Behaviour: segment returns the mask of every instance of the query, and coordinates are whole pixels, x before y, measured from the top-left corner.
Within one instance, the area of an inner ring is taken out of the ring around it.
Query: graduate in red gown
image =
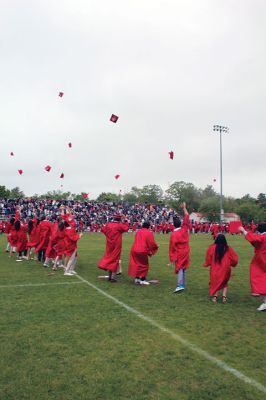
[[[69,276],[75,275],[77,273],[74,271],[77,259],[77,244],[78,240],[84,235],[82,233],[78,234],[76,231],[74,226],[69,226],[68,222],[66,220],[64,223],[66,227],[65,232],[64,230],[65,236],[64,241],[65,251],[64,249],[65,259],[65,271],[64,275]]]
[[[218,293],[222,289],[222,302],[226,304],[227,300],[228,282],[230,278],[231,274],[231,267],[235,267],[238,262],[238,256],[230,246],[228,246],[225,236],[222,234],[218,234],[216,238],[214,243],[208,249],[206,253],[206,259],[205,257],[204,267],[210,266],[210,296],[212,296],[212,301],[217,303]]]
[[[154,239],[153,233],[149,230],[150,226],[149,222],[144,222],[141,229],[136,233],[133,245],[131,249],[130,256],[130,260],[128,268],[128,275],[136,278],[134,283],[144,285],[149,285],[149,281],[146,281],[146,277],[148,273],[149,268],[149,264],[148,257],[156,254],[158,247]]]
[[[65,245],[65,239],[66,235],[65,230],[65,225],[64,221],[59,221],[56,232],[52,239],[52,244],[55,249],[56,253],[56,257],[54,263],[53,270],[57,270],[57,264],[59,264],[59,268],[60,268],[64,267],[62,263],[62,258],[65,253],[66,248]]]
[[[116,282],[117,280],[116,274],[119,266],[119,262],[122,248],[122,234],[129,230],[129,223],[121,221],[122,215],[114,215],[114,221],[110,222],[103,226],[101,231],[106,237],[106,248],[105,253],[103,257],[100,261],[98,265],[99,268],[104,270],[109,271],[109,281]]]
[[[12,255],[12,251],[15,252],[15,246],[16,244],[14,238],[13,240],[12,232],[14,232],[14,228],[15,218],[13,217],[11,217],[9,221],[6,224],[4,232],[5,233],[7,234],[7,243],[6,252],[10,252],[9,253],[10,258]]]
[[[9,247],[9,257],[12,257],[12,253],[14,253],[16,252],[17,236],[15,226],[15,218],[12,217],[10,220],[10,225],[8,229],[9,229],[8,237]]]
[[[49,240],[53,224],[51,223],[53,222],[48,221],[45,216],[41,216],[41,221],[39,225],[39,229],[40,241],[38,245],[35,249],[35,253],[38,253],[38,261],[45,261],[45,253],[49,243]]]
[[[170,238],[169,249],[169,256],[170,262],[175,263],[175,272],[178,276],[177,285],[176,290],[175,288],[174,293],[180,292],[184,290],[186,286],[186,270],[189,266],[190,262],[189,252],[190,254],[189,239],[189,215],[186,206],[185,201],[182,205],[184,215],[182,226],[180,218],[174,218],[174,229],[172,233]]]
[[[30,259],[31,249],[33,248],[35,249],[38,245],[40,241],[39,230],[39,223],[40,221],[36,218],[31,219],[33,220],[29,220],[28,225],[28,232],[29,238],[27,246],[28,248],[27,254],[27,258],[28,260]]]
[[[15,234],[16,240],[15,238],[16,243],[17,259],[16,261],[22,261],[22,258],[28,258],[26,257],[27,249],[27,233],[26,233],[28,228],[27,225],[22,225],[20,221],[18,220],[16,220],[14,225],[15,227]]]
[[[261,295],[263,302],[257,310],[260,311],[266,311],[266,222],[257,225],[257,234],[250,231],[248,232],[242,227],[239,228],[240,232],[241,232],[245,235],[245,239],[249,241],[254,248],[255,253],[250,265],[250,281],[251,285],[252,295],[256,296]]]

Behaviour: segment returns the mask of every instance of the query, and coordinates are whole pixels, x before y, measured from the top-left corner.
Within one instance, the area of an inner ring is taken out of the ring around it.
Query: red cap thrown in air
[[[112,114],[110,118],[110,121],[114,123],[116,123],[119,117],[113,114]]]
[[[23,174],[23,170],[19,169],[18,172],[21,176]]]
[[[50,171],[52,167],[49,165],[48,164],[45,168],[45,169],[48,173]]]
[[[58,96],[61,97],[63,97],[64,93],[65,92],[59,92]]]
[[[61,173],[60,178],[64,178],[64,173]]]
[[[86,198],[88,198],[89,194],[90,193],[82,193],[82,197],[85,199]]]
[[[115,178],[116,180],[120,178],[120,175],[118,173],[116,176],[115,174]]]
[[[169,151],[171,152],[168,152],[170,159],[173,160],[174,156],[174,152],[173,151]]]

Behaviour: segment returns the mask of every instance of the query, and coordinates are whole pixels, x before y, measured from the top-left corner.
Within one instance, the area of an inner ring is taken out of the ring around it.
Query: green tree
[[[212,197],[218,196],[218,195],[215,191],[212,185],[207,185],[204,189],[200,189],[200,196],[201,200]]]
[[[265,210],[266,210],[266,194],[262,193],[260,193],[257,198],[257,204],[262,208]]]
[[[162,188],[158,185],[144,185],[140,190],[140,196],[139,198],[140,202],[145,203],[143,202],[154,203],[158,203],[162,200],[163,196],[163,192]]]
[[[139,199],[138,198],[135,194],[131,192],[128,192],[123,195],[123,201],[127,202],[131,204],[133,204],[137,203]]]
[[[9,195],[9,197],[14,199],[17,198],[22,198],[26,196],[24,194],[23,191],[20,190],[19,187],[14,187],[16,188],[11,189]]]
[[[200,194],[201,196],[200,190],[195,187],[192,183],[187,183],[183,181],[175,182],[166,190],[166,201],[172,208],[177,209],[179,208],[181,203],[185,201],[187,204],[189,210],[195,209],[196,211],[200,205]]]
[[[241,220],[245,223],[249,223],[253,220],[254,222],[258,222],[263,221],[266,219],[266,212],[258,205],[253,202],[247,201],[248,202],[244,202],[237,207],[236,210],[237,214],[241,217]]]
[[[120,202],[120,196],[114,193],[108,192],[109,193],[103,192],[97,197],[97,201],[102,202]]]
[[[10,193],[10,191],[4,186],[0,186],[0,198],[2,198],[9,197]]]
[[[66,200],[71,196],[71,192],[64,192],[60,190],[52,190],[54,191],[49,191],[46,193],[39,196],[41,198],[45,199],[47,198],[55,200]]]
[[[215,196],[216,197],[210,197],[203,200],[202,201],[200,205],[199,212],[203,214],[210,222],[219,222],[220,216],[220,202],[219,197]]]

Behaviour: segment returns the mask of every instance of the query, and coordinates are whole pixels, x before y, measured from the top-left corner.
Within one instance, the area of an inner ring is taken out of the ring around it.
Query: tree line
[[[101,202],[111,202],[118,203],[123,201],[130,204],[141,203],[148,203],[168,206],[175,210],[179,210],[180,205],[184,200],[187,204],[190,212],[194,211],[202,213],[210,222],[219,221],[220,209],[220,196],[214,189],[212,185],[207,185],[204,189],[198,188],[192,183],[188,183],[183,181],[177,181],[170,185],[165,191],[158,185],[146,185],[139,188],[135,186],[129,191],[123,194],[118,194],[111,192],[103,192],[97,197],[96,201]],[[259,193],[257,197],[253,197],[248,194],[240,198],[235,198],[228,196],[223,197],[223,204],[224,212],[235,212],[241,217],[242,221],[247,223],[252,221],[256,222],[261,221],[266,221],[266,193]],[[74,194],[70,192],[65,192],[58,190],[56,191],[50,191],[41,195],[36,194],[32,197],[39,199],[45,199],[49,198],[57,200],[70,200],[84,200],[82,194]],[[10,190],[6,189],[5,186],[0,186],[0,198],[21,198],[25,197],[24,193],[17,187]]]

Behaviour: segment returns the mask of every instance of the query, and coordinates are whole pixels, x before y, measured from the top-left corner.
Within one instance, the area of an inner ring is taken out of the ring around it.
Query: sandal
[[[223,304],[227,303],[227,299],[228,300],[226,296],[222,296],[222,302]]]
[[[217,303],[218,296],[212,296],[211,301],[215,303]]]

